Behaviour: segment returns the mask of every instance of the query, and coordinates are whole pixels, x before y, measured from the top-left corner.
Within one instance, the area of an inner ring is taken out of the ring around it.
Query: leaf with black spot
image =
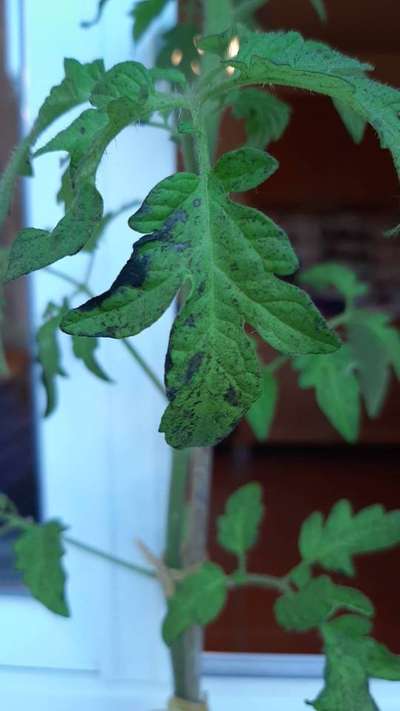
[[[153,91],[153,80],[144,66],[136,62],[123,62],[103,74],[100,79],[91,89],[90,100],[96,108],[87,110],[41,149],[35,155],[56,151],[66,151],[70,156],[69,172],[64,176],[61,197],[66,202],[66,214],[52,231],[29,228],[19,233],[11,248],[6,280],[10,280],[39,269],[78,252],[99,233],[103,217],[103,201],[96,187],[96,175],[99,164],[108,145],[126,126],[145,117],[154,110],[165,106],[165,101],[157,98]]]
[[[68,314],[63,321],[63,330],[74,335],[105,336],[120,338],[135,335],[159,319],[184,283],[189,285],[187,299],[173,326],[166,364],[166,383],[170,404],[160,423],[171,446],[180,447],[210,445],[224,438],[236,425],[260,393],[260,369],[253,342],[243,328],[247,322],[272,346],[285,353],[329,353],[337,349],[339,342],[305,293],[276,277],[291,274],[297,267],[297,259],[284,232],[262,213],[231,201],[227,193],[255,188],[277,169],[277,163],[271,156],[255,149],[245,148],[223,156],[208,176],[180,173],[161,182],[149,195],[140,209],[130,220],[131,227],[147,235],[135,244],[131,258],[109,291]]]

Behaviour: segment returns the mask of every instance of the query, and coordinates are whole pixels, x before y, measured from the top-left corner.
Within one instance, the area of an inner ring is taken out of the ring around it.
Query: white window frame
[[[71,620],[58,619],[27,596],[0,596],[0,681],[3,705],[11,710],[94,711],[147,711],[164,708],[171,687],[168,654],[160,640],[160,625],[164,611],[162,596],[154,582],[112,566],[69,547],[65,560],[69,576],[68,595],[73,615]],[[141,537],[157,554],[163,551],[170,454],[157,428],[163,405],[156,391],[116,341],[102,341],[100,359],[119,384],[110,387],[94,380],[71,356],[66,337],[63,341],[64,366],[71,377],[59,383],[61,407],[47,422],[38,417],[43,405],[41,391],[36,386],[42,510],[45,518],[57,516],[70,525],[72,536],[137,563],[143,563],[133,541]],[[24,130],[28,128],[51,84],[61,80],[63,56],[74,56],[84,61],[104,56],[107,66],[133,55],[129,24],[122,21],[133,0],[111,1],[102,24],[83,34],[78,21],[94,15],[97,0],[58,2],[51,0],[8,0],[9,68],[22,84]],[[204,654],[204,690],[209,694],[213,711],[265,710],[266,704],[278,711],[301,711],[304,698],[315,698],[321,685],[322,661],[319,656]],[[135,197],[142,197],[160,179],[174,171],[174,146],[161,131],[131,128],[114,142],[101,169],[100,187],[108,206],[116,206]],[[27,223],[44,227],[55,224],[61,212],[53,202],[59,171],[56,155],[37,160],[35,181],[26,181]],[[106,289],[131,251],[131,238],[122,219],[110,229],[96,264],[96,289]],[[157,324],[135,339],[135,345],[162,377],[163,359],[172,317],[171,311]],[[66,286],[44,272],[31,277],[33,320],[37,325],[48,300],[64,296]],[[383,711],[394,711],[399,684],[374,684]],[[149,64],[155,51],[155,32],[134,57]],[[59,267],[75,276],[82,258],[66,259]],[[170,21],[174,12],[172,3],[159,25]]]

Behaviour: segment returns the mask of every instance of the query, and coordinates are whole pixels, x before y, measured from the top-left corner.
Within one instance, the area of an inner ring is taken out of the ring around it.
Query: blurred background
[[[304,268],[327,260],[348,265],[373,286],[366,304],[388,310],[400,326],[399,247],[397,240],[382,239],[382,231],[395,224],[399,209],[398,183],[388,151],[382,151],[371,127],[360,147],[353,143],[328,98],[286,89],[276,92],[293,107],[292,120],[283,138],[268,149],[280,161],[280,171],[249,196],[249,203],[268,214],[286,229]],[[388,400],[379,418],[371,422],[365,415],[359,444],[347,445],[320,412],[312,390],[300,390],[290,364],[279,372],[280,395],[277,413],[267,443],[257,443],[246,422],[216,450],[211,519],[221,512],[228,493],[251,479],[263,484],[267,512],[262,539],[250,557],[251,568],[282,575],[297,562],[296,540],[301,522],[315,510],[327,513],[335,501],[347,497],[356,509],[379,502],[391,509],[400,505],[399,447],[400,443],[400,384],[393,379]],[[299,29],[305,36],[323,40],[342,51],[374,64],[376,79],[400,86],[400,5],[394,0],[347,0],[328,1],[329,22],[322,26],[307,2],[271,2],[258,15],[264,29]],[[320,651],[319,636],[282,633],[274,619],[272,609],[274,595],[266,591],[238,590],[231,595],[229,605],[219,620],[209,628],[207,642],[209,650],[247,652],[308,653]],[[377,603],[376,636],[400,654],[400,626],[392,621],[398,619],[399,579],[391,572],[399,567],[397,551],[359,559],[357,584]],[[331,317],[344,307],[331,292],[324,297],[313,295],[324,316]],[[237,123],[227,117],[224,128],[224,150],[240,141]],[[215,530],[210,533],[212,556],[229,567],[234,561],[213,545]],[[271,359],[273,353],[263,348],[266,360]]]
[[[269,149],[280,160],[281,169],[262,187],[248,195],[248,203],[264,211],[286,229],[301,260],[302,269],[322,261],[339,261],[355,269],[359,276],[372,284],[368,305],[387,309],[400,322],[398,242],[382,239],[382,232],[399,221],[399,188],[389,154],[381,150],[371,128],[361,146],[354,145],[328,99],[284,89],[276,93],[293,106],[293,120],[283,139]],[[211,522],[222,510],[226,497],[240,485],[254,479],[264,485],[267,514],[262,539],[251,555],[251,565],[258,570],[281,575],[297,562],[295,542],[301,522],[315,509],[327,512],[339,498],[349,498],[356,509],[378,501],[390,508],[400,507],[399,444],[400,386],[393,381],[385,407],[378,420],[365,420],[359,445],[346,445],[318,409],[312,392],[300,390],[290,365],[279,373],[281,392],[277,415],[267,444],[257,443],[245,422],[215,452]],[[35,406],[30,381],[32,361],[28,285],[21,280],[7,288],[4,334],[10,376],[0,381],[0,490],[12,498],[23,515],[38,516],[38,483],[35,447]],[[273,0],[258,15],[265,29],[293,28],[376,65],[376,78],[400,86],[400,48],[399,41],[400,7],[395,0],[341,0],[329,2],[329,24],[321,25],[306,0],[280,2]],[[227,609],[208,632],[207,647],[209,651],[310,653],[320,651],[318,638],[283,634],[272,619],[272,598],[267,591],[234,591]],[[360,561],[358,585],[375,601],[378,610],[376,636],[400,654],[398,615],[399,584],[391,571],[396,570],[398,553],[387,553]],[[0,171],[4,166],[18,135],[19,117],[18,100],[5,72],[4,7],[0,0],[0,89],[2,100],[0,140]],[[224,124],[221,151],[239,144],[243,136],[241,127],[227,114]],[[17,197],[1,243],[9,244],[23,220],[23,201]],[[15,589],[17,583],[8,564],[8,546],[0,546],[0,589]],[[317,303],[327,318],[339,312],[344,305],[329,293]],[[234,562],[214,545],[215,531],[210,529],[210,554],[229,568]],[[265,359],[273,357],[265,347]]]

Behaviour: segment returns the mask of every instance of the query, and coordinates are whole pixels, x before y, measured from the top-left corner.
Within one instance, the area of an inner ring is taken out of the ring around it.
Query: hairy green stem
[[[184,534],[187,490],[188,470],[190,455],[189,450],[172,450],[172,462],[170,478],[169,498],[166,537],[166,547],[164,559],[165,566],[179,570],[183,568],[182,550]],[[170,649],[170,655],[173,675],[174,695],[180,698],[186,698],[187,694],[186,672],[187,666],[185,655],[184,635],[173,643]]]
[[[18,178],[23,172],[23,168],[29,155],[30,146],[36,141],[40,132],[40,126],[36,123],[28,134],[18,145],[14,150],[8,163],[0,179],[0,228],[2,227],[8,215],[14,194],[14,189]]]

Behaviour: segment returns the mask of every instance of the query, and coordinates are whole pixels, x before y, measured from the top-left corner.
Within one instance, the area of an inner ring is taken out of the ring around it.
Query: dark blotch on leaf
[[[128,286],[138,288],[142,286],[146,278],[150,261],[150,257],[147,255],[134,255],[127,263],[110,289],[110,294],[121,287]]]
[[[236,390],[231,386],[228,389],[225,393],[224,397],[225,401],[232,405],[236,407],[239,403]]]
[[[197,198],[193,200],[193,207],[196,208],[201,206],[202,202],[201,198]]]
[[[186,375],[185,379],[186,383],[190,382],[190,381],[196,373],[200,367],[204,358],[204,353],[200,352],[194,355],[190,360],[186,371]]]

